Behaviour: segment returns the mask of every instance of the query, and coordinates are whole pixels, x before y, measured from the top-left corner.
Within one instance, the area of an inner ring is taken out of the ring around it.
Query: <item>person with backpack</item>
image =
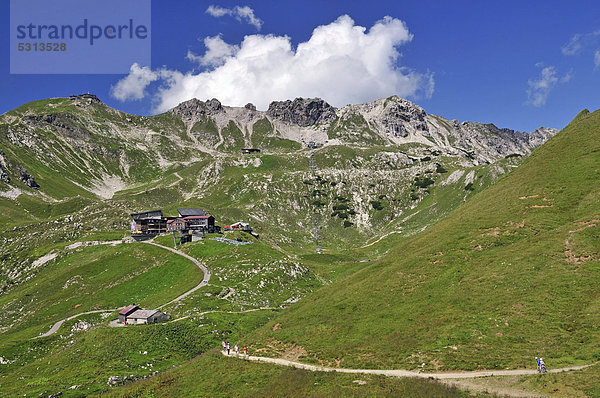
[[[544,358],[540,358],[540,372],[542,373],[546,373],[547,371],[545,363],[543,359]]]

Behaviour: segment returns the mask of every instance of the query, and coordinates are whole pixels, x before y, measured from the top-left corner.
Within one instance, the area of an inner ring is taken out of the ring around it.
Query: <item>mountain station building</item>
[[[132,213],[131,232],[133,238],[137,240],[143,240],[151,238],[161,233],[178,232],[186,234],[192,233],[214,233],[219,232],[219,227],[215,225],[215,218],[211,215],[206,213],[203,209],[197,208],[183,208],[178,210],[179,217],[167,217],[163,216],[162,210],[155,210],[137,213]]]

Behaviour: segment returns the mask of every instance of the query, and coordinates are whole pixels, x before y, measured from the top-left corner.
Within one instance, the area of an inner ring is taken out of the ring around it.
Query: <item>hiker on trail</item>
[[[222,342],[222,348],[225,353],[226,350],[226,344],[224,340]],[[539,365],[539,360],[538,362],[538,367]]]
[[[540,358],[540,370],[543,372],[547,371],[546,370],[545,362],[544,362],[543,358]]]
[[[244,356],[248,357],[247,356],[247,346],[244,346],[243,350],[244,352]]]
[[[239,356],[239,349],[238,344],[235,344],[234,349],[236,356]]]
[[[227,355],[230,355],[230,343],[228,342],[226,342]]]
[[[536,357],[535,359],[536,359],[537,365],[537,369],[539,372],[540,368],[540,358]]]

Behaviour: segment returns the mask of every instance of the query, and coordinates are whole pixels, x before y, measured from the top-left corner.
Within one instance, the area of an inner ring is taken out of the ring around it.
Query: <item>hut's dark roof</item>
[[[119,313],[119,315],[124,315],[126,316],[139,309],[140,308],[136,305],[132,304],[122,309]]]
[[[147,319],[160,311],[155,310],[151,310],[139,309],[134,312],[128,316],[129,318],[136,319]]]
[[[178,209],[178,210],[180,217],[195,216],[205,216],[206,212],[202,209],[198,208],[181,208],[183,209]]]
[[[131,216],[134,220],[146,219],[153,218],[162,218],[162,210],[154,210],[150,211],[136,213],[132,213]]]

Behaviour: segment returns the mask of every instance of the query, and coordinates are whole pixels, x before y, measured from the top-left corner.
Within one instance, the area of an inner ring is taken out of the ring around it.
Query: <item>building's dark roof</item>
[[[177,209],[180,216],[180,217],[195,216],[202,216],[206,215],[206,213],[203,209],[197,208],[184,208],[180,209]]]
[[[140,308],[136,305],[132,304],[122,309],[119,313],[119,315],[122,315],[126,316],[139,309]]]
[[[96,95],[87,93],[83,93],[85,94],[74,95],[70,95],[69,98],[72,100],[83,98],[88,98],[93,100],[100,101]]]
[[[131,216],[134,220],[146,219],[153,218],[162,218],[162,210],[152,210],[154,211],[149,211],[137,213],[132,213]]]
[[[127,317],[134,319],[147,319],[160,311],[155,310],[151,310],[139,309]]]

